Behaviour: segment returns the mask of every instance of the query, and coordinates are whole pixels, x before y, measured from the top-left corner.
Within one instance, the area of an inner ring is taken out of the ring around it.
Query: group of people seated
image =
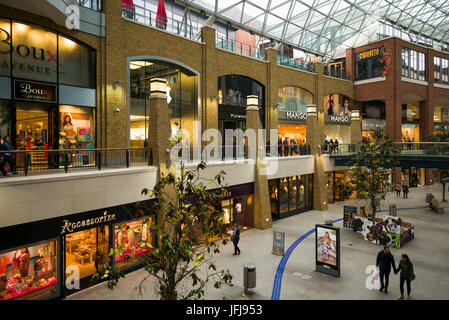
[[[328,139],[327,136],[324,141],[323,149],[323,153],[330,154],[335,153],[339,153],[339,142],[337,138],[336,138],[333,140],[332,138]]]

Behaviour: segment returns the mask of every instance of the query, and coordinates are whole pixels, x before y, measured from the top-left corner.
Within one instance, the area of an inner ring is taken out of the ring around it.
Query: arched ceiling
[[[183,0],[178,2],[184,5],[204,11],[209,15],[214,15],[217,19],[230,22],[234,25],[268,38],[320,55],[328,55],[339,49],[344,49],[364,44],[371,40],[375,39],[379,28],[379,21],[386,21],[400,27],[407,33],[411,33],[414,37],[419,36],[428,37],[440,42],[449,43],[449,25],[448,21],[449,9],[449,1],[445,0],[279,0]]]

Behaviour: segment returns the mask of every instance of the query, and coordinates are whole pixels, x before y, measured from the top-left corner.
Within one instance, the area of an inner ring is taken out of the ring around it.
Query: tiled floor
[[[368,266],[375,264],[376,256],[381,247],[360,239],[351,231],[341,228],[341,277],[337,278],[314,271],[315,253],[314,235],[310,236],[300,243],[290,257],[284,271],[280,299],[396,299],[399,294],[399,277],[391,273],[389,294],[380,293],[376,290],[367,289],[365,283],[368,276],[364,271]],[[272,229],[265,230],[251,229],[242,233],[239,245],[242,252],[240,256],[233,256],[232,244],[222,247],[222,252],[215,257],[218,267],[229,268],[234,277],[234,286],[219,290],[209,287],[206,291],[206,299],[235,299],[242,295],[243,265],[247,263],[255,263],[257,273],[257,286],[249,292],[251,299],[270,299],[273,287],[274,277],[281,257],[271,253],[273,229],[286,233],[286,249],[303,234],[312,229],[316,223],[321,223],[329,219],[335,220],[343,217],[343,204],[359,202],[359,199],[331,205],[328,211],[310,211],[275,222]],[[449,299],[449,209],[441,216],[427,209],[398,210],[398,216],[415,225],[415,239],[399,249],[391,249],[397,263],[402,253],[407,253],[414,264],[416,279],[412,284],[412,298],[417,299]],[[150,279],[146,281],[146,291],[141,295],[133,295],[133,289],[143,278],[146,274],[142,269],[129,274],[119,283],[119,287],[113,291],[106,290],[104,283],[66,298],[87,300],[104,299],[157,299],[155,292],[154,281]],[[442,196],[441,184],[429,187],[412,188],[408,199],[398,198],[393,193],[389,194],[381,209],[388,209],[388,203],[396,203],[398,208],[426,207],[425,198],[427,192],[431,192],[440,200]],[[343,226],[340,221],[336,226]]]

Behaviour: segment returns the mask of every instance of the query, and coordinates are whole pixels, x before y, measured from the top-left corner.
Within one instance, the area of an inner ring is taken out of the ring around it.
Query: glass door
[[[91,283],[91,278],[101,267],[108,260],[109,244],[109,230],[108,226],[103,226],[70,234],[65,237],[65,279],[67,294],[75,293],[74,290],[87,288]],[[76,285],[76,281],[79,281],[79,286]],[[66,285],[70,283],[74,285]]]

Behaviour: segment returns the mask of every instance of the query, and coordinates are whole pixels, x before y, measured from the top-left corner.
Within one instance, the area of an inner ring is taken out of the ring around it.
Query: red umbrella
[[[167,16],[165,8],[164,1],[163,0],[159,0],[157,11],[156,22],[156,26],[163,29],[166,29],[167,23]]]
[[[133,0],[122,0],[122,9],[129,10],[127,11],[132,11],[133,7],[134,7]]]

